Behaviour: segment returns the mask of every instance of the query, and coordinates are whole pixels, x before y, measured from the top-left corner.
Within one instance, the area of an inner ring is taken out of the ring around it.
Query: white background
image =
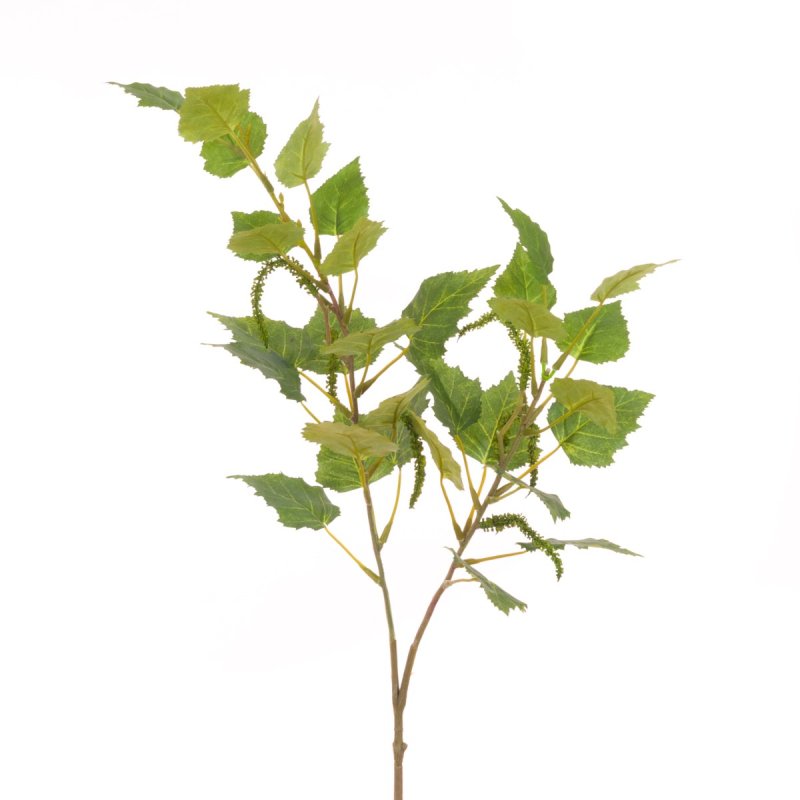
[[[540,487],[560,494],[573,516],[555,528],[535,500],[516,503],[545,535],[606,537],[646,555],[644,559],[572,550],[560,585],[545,558],[503,560],[485,571],[530,606],[505,618],[472,586],[457,586],[445,596],[420,653],[407,713],[407,797],[595,799],[799,798],[798,731],[797,347],[798,195],[797,32],[789,2],[335,3],[29,2],[2,10],[3,139],[2,198],[2,539],[0,543],[0,796],[12,800],[388,798],[390,791],[388,660],[379,593],[323,534],[281,529],[271,510],[227,474],[278,471],[313,477],[314,449],[297,438],[303,412],[257,374],[201,342],[227,341],[206,310],[245,315],[252,270],[226,251],[231,211],[268,207],[257,183],[247,172],[225,181],[204,174],[197,147],[180,140],[172,113],[143,108],[108,81],[142,81],[175,88],[239,81],[269,125],[266,167],[318,96],[331,147],[322,178],[359,154],[371,195],[371,215],[391,228],[362,270],[363,302],[383,324],[397,316],[426,275],[507,262],[516,237],[495,196],[527,211],[550,234],[561,312],[584,306],[600,278],[636,263],[681,258],[623,300],[634,342],[625,361],[580,374],[657,394],[642,423],[612,469],[580,469],[554,457],[541,472]],[[429,489],[419,511],[402,517],[386,550],[401,638],[406,644],[446,566],[449,540],[435,490]],[[495,382],[514,362],[506,346],[496,359],[488,333],[452,348],[449,358]],[[364,559],[369,555],[362,510],[347,497],[334,528]],[[312,310],[277,278],[265,309],[298,325]],[[385,518],[391,487],[380,485],[376,503]],[[387,388],[402,387],[411,377],[398,371]],[[497,552],[489,537],[474,552]]]

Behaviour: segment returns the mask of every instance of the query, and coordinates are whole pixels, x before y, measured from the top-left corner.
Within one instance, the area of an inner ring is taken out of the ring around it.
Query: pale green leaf
[[[521,404],[521,394],[514,374],[510,372],[496,385],[491,387],[483,393],[481,404],[481,414],[478,420],[463,431],[460,436],[465,452],[483,464],[498,464],[499,458],[497,436],[500,429]],[[527,454],[524,444],[518,450],[508,467],[515,468],[526,462]],[[505,438],[507,444],[511,443],[519,429],[518,419],[510,428]]]
[[[201,149],[201,155],[205,161],[204,169],[211,174],[220,177],[230,177],[248,166],[249,162],[244,152],[239,145],[239,141],[252,156],[257,158],[263,151],[266,138],[266,126],[261,117],[253,112],[247,112],[236,127],[236,139],[230,134],[204,143]]]
[[[409,391],[384,399],[377,407],[360,418],[360,423],[366,427],[384,432],[384,427],[392,429],[397,427],[403,414],[410,408],[415,398],[428,387],[428,378],[421,378]]]
[[[654,395],[645,392],[617,387],[609,387],[613,391],[617,424],[617,432],[612,434],[594,422],[581,411],[558,420],[566,414],[566,408],[558,402],[552,404],[548,412],[548,420],[552,426],[553,433],[571,462],[577,465],[605,467],[613,463],[613,454],[627,444],[627,436],[638,428],[638,419]]]
[[[181,93],[162,87],[157,87],[144,83],[137,83],[125,84],[114,82],[108,83],[119,86],[126,92],[138,98],[138,105],[144,107],[154,107],[178,112],[184,100]]]
[[[321,185],[312,195],[311,201],[316,214],[319,234],[340,235],[349,231],[359,219],[368,215],[369,207],[368,195],[361,172],[359,159],[356,158]]]
[[[401,314],[419,324],[419,330],[411,336],[411,344],[407,357],[418,370],[424,372],[426,361],[444,354],[445,344],[457,331],[458,323],[469,311],[469,303],[484,287],[497,268],[494,266],[473,271],[447,272],[432,276],[424,280],[415,296]]]
[[[266,377],[277,381],[281,391],[287,398],[300,401],[305,399],[301,391],[299,373],[295,368],[275,351],[266,349],[256,322],[252,317],[239,318],[225,316],[209,312],[225,326],[233,335],[233,341],[228,344],[214,346],[223,348],[235,356],[245,365],[258,370]]]
[[[564,549],[566,545],[573,546],[580,549],[586,549],[595,548],[604,549],[623,554],[640,557],[641,555],[604,539],[587,538],[580,540],[569,540],[547,539],[548,542],[558,549]]]
[[[580,360],[595,363],[602,363],[618,360],[624,356],[630,346],[627,323],[621,311],[621,303],[617,301],[607,305],[590,307],[565,314],[564,321],[566,335],[556,343],[559,349]]]
[[[515,328],[523,331],[534,337],[543,337],[555,340],[563,338],[565,331],[563,322],[549,311],[546,306],[535,302],[517,298],[503,297],[493,297],[487,303],[500,320],[510,324]]]
[[[387,344],[407,335],[414,333],[419,327],[412,321],[405,318],[401,318],[384,326],[350,334],[322,347],[322,352],[340,356],[363,355],[373,361],[373,354],[378,352]]]
[[[613,434],[617,432],[617,424],[614,392],[611,388],[586,379],[556,378],[551,385],[551,392],[558,402],[566,408],[566,413],[572,414],[579,411],[595,424],[605,429],[608,433]]]
[[[463,490],[463,485],[460,466],[453,456],[451,452],[428,427],[422,419],[411,412],[410,417],[414,428],[417,433],[428,446],[433,460],[437,468],[444,478],[451,481],[459,490]]]
[[[275,161],[275,170],[278,180],[288,188],[299,186],[319,172],[329,145],[323,141],[323,126],[319,117],[319,101],[316,101],[309,117],[297,126]]]
[[[524,612],[527,608],[526,603],[517,599],[501,588],[476,569],[461,558],[452,548],[448,548],[453,554],[453,559],[458,567],[462,568],[473,578],[477,581],[492,604],[505,614],[508,615],[511,610],[516,608]]]
[[[234,475],[230,477],[242,480],[255,489],[257,495],[261,497],[278,512],[279,521],[286,527],[299,528],[322,529],[340,514],[340,509],[330,502],[322,488],[310,485],[302,479],[290,477],[279,473],[256,476]]]
[[[232,133],[248,111],[249,99],[249,90],[241,90],[238,85],[218,85],[206,87],[187,88],[185,100],[180,108],[179,132],[187,141],[194,142],[213,140]]]
[[[536,302],[550,308],[555,304],[557,296],[555,289],[547,278],[543,280],[541,270],[535,269],[527,250],[521,244],[517,244],[511,260],[503,272],[497,278],[493,289],[495,297],[507,297]]]
[[[658,264],[643,264],[618,272],[603,280],[591,296],[591,299],[600,302],[638,289],[640,280],[653,272],[659,267],[674,263],[676,259]]]
[[[238,255],[245,256],[258,256],[261,261],[271,256],[284,255],[303,240],[303,227],[294,222],[279,222],[266,224],[250,230],[244,230],[233,234],[228,245],[229,249]]]
[[[254,211],[249,213],[236,211],[232,212],[233,228],[233,233],[252,230],[268,224],[277,224],[281,222],[280,216],[276,213],[264,210]],[[247,260],[263,262],[265,257],[253,254],[237,254],[238,257]]]
[[[430,390],[434,400],[434,413],[439,421],[447,427],[454,438],[460,434],[480,419],[482,390],[479,381],[467,377],[458,367],[450,367],[442,358],[430,360],[426,365],[425,372],[430,379]]]
[[[498,198],[503,208],[510,217],[519,234],[519,241],[530,258],[530,271],[539,284],[549,284],[548,275],[552,272],[553,260],[547,236],[538,224],[534,222],[523,212],[518,209],[513,209],[502,199]]]
[[[361,260],[374,248],[386,229],[381,223],[369,220],[365,216],[356,222],[350,229],[339,238],[330,252],[319,267],[323,275],[339,275],[357,269]]]
[[[307,423],[303,430],[303,436],[308,440],[322,445],[340,454],[355,458],[364,458],[370,456],[385,456],[397,451],[398,445],[389,438],[359,424],[350,425],[340,422],[323,422],[321,423]]]

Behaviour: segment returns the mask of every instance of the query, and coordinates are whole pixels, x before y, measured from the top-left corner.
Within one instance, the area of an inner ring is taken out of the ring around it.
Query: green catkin
[[[337,398],[337,388],[338,368],[339,358],[332,354],[329,357],[327,376],[326,374],[327,391],[332,397]]]
[[[467,333],[484,327],[491,322],[496,320],[498,316],[493,312],[487,312],[473,322],[467,324],[458,330],[456,334],[460,337]]]
[[[563,574],[563,562],[555,547],[531,528],[524,516],[517,514],[505,513],[486,518],[481,521],[479,527],[485,530],[491,530],[498,532],[508,528],[516,528],[529,538],[535,549],[541,550],[550,558],[555,567],[557,580],[560,580]]]
[[[265,348],[269,350],[269,337],[266,322],[261,306],[266,278],[276,269],[283,268],[290,272],[300,287],[309,293],[315,300],[319,298],[316,285],[311,275],[303,268],[301,264],[291,257],[280,257],[276,256],[267,260],[256,275],[251,288],[251,302],[252,312],[260,333]]]
[[[410,446],[414,463],[414,485],[409,504],[409,509],[414,507],[421,494],[425,478],[425,474],[426,458],[423,451],[422,442],[421,438],[415,429],[410,415],[407,413],[400,417],[410,437]]]
[[[541,455],[542,450],[538,447],[540,435],[540,430],[538,426],[534,425],[534,431],[530,436],[527,443],[528,453],[528,462],[529,466],[535,464]],[[529,487],[535,488],[538,478],[538,468],[531,471],[529,478]]]
[[[517,350],[519,358],[518,361],[518,376],[519,386],[522,391],[526,390],[531,377],[531,357],[528,343],[523,335],[510,324],[505,324],[510,340]]]

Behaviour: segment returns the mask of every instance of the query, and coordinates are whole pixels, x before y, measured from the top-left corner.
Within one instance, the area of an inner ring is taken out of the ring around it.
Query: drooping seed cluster
[[[402,415],[401,420],[407,430],[410,440],[410,447],[414,464],[414,485],[409,504],[409,509],[414,507],[421,494],[425,478],[425,474],[426,458],[423,451],[422,440],[413,425],[410,414],[407,413]]]
[[[510,528],[518,528],[530,541],[530,545],[526,544],[526,549],[540,550],[546,554],[554,564],[558,581],[563,576],[563,563],[559,553],[554,546],[531,528],[524,515],[505,513],[483,519],[480,524],[480,528],[497,532]]]

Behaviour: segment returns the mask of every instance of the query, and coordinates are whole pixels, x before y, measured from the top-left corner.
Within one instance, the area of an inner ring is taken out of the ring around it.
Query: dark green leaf
[[[310,485],[302,479],[289,477],[282,474],[267,474],[259,476],[234,475],[230,477],[242,480],[255,489],[256,493],[278,512],[280,522],[287,527],[296,528],[310,528],[316,530],[323,528],[340,514],[340,510],[330,502],[322,488]]]
[[[278,156],[275,163],[276,176],[283,185],[289,188],[301,185],[319,172],[329,145],[323,141],[323,126],[319,117],[319,103],[317,100],[308,118],[299,124]]]
[[[558,549],[563,549],[568,545],[581,549],[597,548],[610,550],[622,554],[641,557],[641,555],[604,539],[587,538],[580,540],[569,540],[547,539],[548,542]]]
[[[187,88],[185,100],[180,107],[179,133],[188,141],[193,142],[213,140],[232,133],[248,111],[249,99],[249,90],[241,90],[238,85],[218,85],[206,87]]]
[[[593,363],[602,363],[618,360],[624,356],[629,346],[629,338],[627,324],[621,310],[621,303],[617,301],[607,305],[590,307],[566,314],[564,320],[566,335],[557,342],[559,349],[565,352],[572,346],[569,352],[574,358]]]
[[[617,432],[612,434],[593,422],[582,412],[575,413],[557,422],[566,412],[566,408],[558,402],[552,404],[548,412],[548,420],[552,426],[552,432],[563,448],[571,462],[578,465],[603,467],[612,464],[614,453],[627,444],[626,437],[638,428],[638,419],[654,395],[646,392],[615,387],[609,387],[613,391],[617,423]]]
[[[556,340],[563,337],[565,333],[563,322],[553,314],[542,304],[522,299],[505,297],[494,297],[487,303],[501,321],[511,324],[515,328],[523,331],[534,337],[544,337]]]
[[[381,223],[369,220],[365,217],[360,219],[345,233],[338,239],[331,251],[323,261],[320,267],[321,273],[325,275],[340,275],[358,268],[360,261],[374,248],[386,229]]]
[[[251,317],[239,318],[210,313],[233,333],[233,342],[223,345],[214,345],[225,349],[238,358],[243,364],[261,371],[264,376],[277,381],[281,391],[287,398],[299,401],[305,400],[300,389],[300,378],[297,370],[276,352],[265,348],[256,321]]]
[[[511,260],[505,269],[498,277],[494,287],[494,293],[496,297],[508,297],[535,302],[550,308],[554,305],[557,297],[555,288],[546,278],[543,283],[540,270],[535,269],[526,249],[518,243]]]
[[[592,422],[601,427],[610,434],[616,433],[617,429],[615,398],[613,390],[609,387],[585,379],[579,380],[567,378],[553,380],[551,386],[551,392],[558,402],[566,408],[566,412],[572,414],[579,411]]]
[[[548,275],[552,272],[553,260],[547,236],[538,224],[532,221],[525,213],[518,209],[512,209],[503,199],[498,198],[503,208],[510,217],[519,234],[519,241],[529,257],[530,261],[529,269],[538,284],[549,285]],[[555,300],[555,293],[553,293],[553,303]]]
[[[236,127],[237,142],[232,135],[226,135],[217,139],[204,142],[200,152],[205,161],[205,170],[218,177],[230,177],[249,165],[248,160],[238,142],[241,142],[253,157],[258,157],[263,151],[266,138],[266,127],[261,117],[253,112],[247,112]]]
[[[426,361],[443,355],[446,341],[456,333],[459,320],[468,313],[470,302],[484,287],[498,267],[494,266],[473,271],[447,272],[432,276],[424,280],[414,298],[401,314],[415,322],[421,327],[411,338],[411,344],[407,358],[423,373]]]
[[[336,453],[354,458],[364,458],[370,456],[386,456],[396,451],[399,447],[391,439],[359,424],[353,424],[349,425],[341,422],[324,422],[320,423],[307,423],[303,430],[303,435],[307,440],[323,445]]]
[[[639,289],[639,281],[644,277],[654,272],[656,268],[673,263],[677,260],[672,260],[658,264],[642,264],[619,272],[603,280],[590,298],[599,302]]]
[[[554,522],[568,518],[571,514],[565,507],[560,499],[557,495],[544,492],[532,486],[530,491],[538,497],[542,501],[549,511]]]
[[[303,240],[303,228],[295,222],[280,222],[266,224],[250,230],[244,230],[233,234],[227,246],[235,253],[242,256],[258,256],[261,261],[271,256],[284,255]]]
[[[145,107],[154,107],[178,112],[184,100],[183,96],[178,92],[162,87],[157,87],[144,83],[137,83],[125,84],[114,82],[108,82],[122,88],[128,93],[138,98],[138,105]]]
[[[326,340],[324,314],[318,307],[314,314],[303,330],[309,339],[317,343],[317,348],[313,355],[297,364],[300,368],[310,370],[319,374],[327,374],[330,356],[322,353],[321,349]],[[374,319],[365,316],[357,309],[353,309],[348,325],[348,330],[351,334],[376,328],[376,324]],[[341,331],[334,314],[329,314],[329,321],[333,337],[341,336]],[[356,355],[354,361],[354,369],[362,369],[365,365],[365,355]],[[373,360],[378,357],[380,351],[376,351],[371,354]]]
[[[521,403],[521,395],[514,373],[509,373],[503,380],[483,393],[480,418],[461,433],[460,437],[466,453],[483,464],[497,464],[499,459],[497,436],[499,430]],[[526,461],[527,454],[524,447],[520,447],[515,457],[508,466],[514,468]],[[506,440],[512,440],[518,430],[518,420],[510,428]]]
[[[351,229],[357,220],[368,215],[369,203],[366,189],[361,172],[359,159],[356,158],[321,185],[312,195],[312,204],[316,214],[319,234],[340,235]]]
[[[525,603],[517,599],[491,581],[479,571],[459,557],[456,552],[449,548],[453,554],[453,558],[458,567],[462,568],[473,578],[477,581],[489,600],[501,611],[507,616],[512,609],[516,608],[524,612],[528,608]]]
[[[438,358],[427,362],[425,371],[430,379],[430,390],[434,400],[434,414],[449,430],[454,438],[464,431],[479,420],[481,412],[481,402],[482,390],[479,382],[464,375],[460,368],[447,365],[442,358]]]

